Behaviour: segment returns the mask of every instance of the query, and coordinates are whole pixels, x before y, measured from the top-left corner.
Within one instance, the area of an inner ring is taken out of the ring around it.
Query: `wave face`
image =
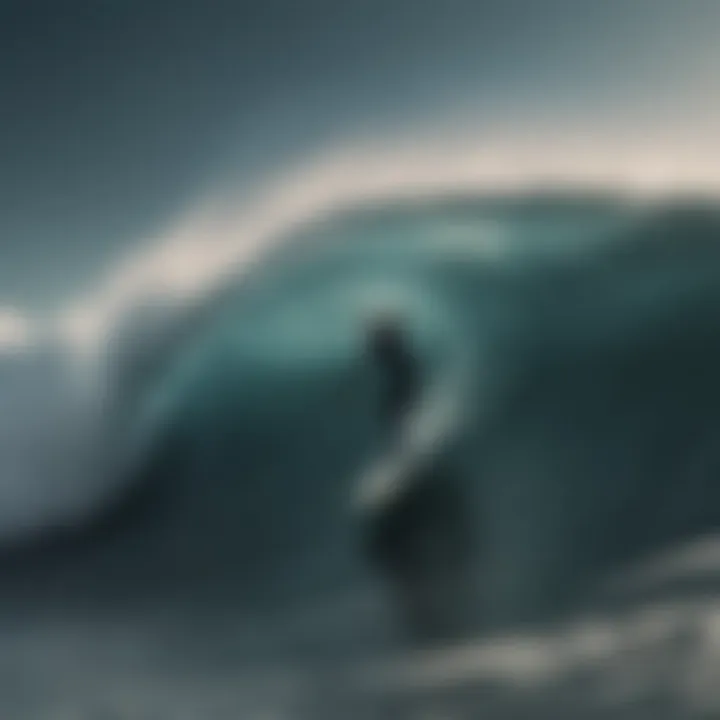
[[[373,420],[374,376],[361,357],[358,328],[368,308],[398,304],[406,314],[430,385],[462,366],[453,390],[464,413],[455,452],[478,533],[482,597],[477,606],[490,624],[506,624],[558,614],[613,572],[653,553],[714,530],[720,518],[717,484],[720,383],[720,214],[713,208],[688,203],[640,208],[604,198],[519,197],[444,199],[347,212],[307,227],[242,282],[221,289],[201,308],[191,308],[168,342],[149,337],[115,367],[119,397],[131,398],[129,416],[144,450],[123,495],[88,524],[6,558],[7,594],[41,607],[109,611],[116,617],[159,609],[164,618],[189,611],[245,618],[297,608],[332,607],[343,617],[341,633],[331,619],[304,626],[301,645],[388,634],[372,575],[357,552],[357,525],[349,501],[359,476],[382,444]]]

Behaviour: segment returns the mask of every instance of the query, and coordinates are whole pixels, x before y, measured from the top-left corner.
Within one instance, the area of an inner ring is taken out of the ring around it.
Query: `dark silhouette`
[[[420,458],[411,450],[395,468],[388,464],[389,480],[394,489],[383,501],[373,503],[362,512],[364,551],[367,558],[379,572],[389,589],[402,623],[414,641],[426,641],[446,639],[467,630],[468,572],[472,543],[458,475],[446,457]],[[403,433],[423,395],[420,364],[401,319],[390,315],[384,315],[370,323],[367,345],[371,361],[380,375],[379,419],[387,440],[388,457],[404,454]]]
[[[421,391],[421,381],[419,364],[401,319],[388,312],[371,319],[367,333],[367,348],[372,362],[378,371],[381,388],[379,394],[379,418],[386,433],[393,439],[397,438],[409,412],[418,399]]]

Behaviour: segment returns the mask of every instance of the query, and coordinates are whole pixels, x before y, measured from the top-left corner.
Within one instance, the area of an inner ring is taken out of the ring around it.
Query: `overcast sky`
[[[643,133],[654,128],[695,141],[713,125],[720,82],[714,77],[719,58],[720,4],[710,0],[267,0],[204,0],[7,0],[0,7],[0,301],[40,309],[73,291],[131,246],[142,242],[217,186],[237,183],[240,193],[267,175],[329,143],[417,126],[445,128],[449,117],[477,129],[518,122],[540,134],[554,128],[604,127],[609,132]]]

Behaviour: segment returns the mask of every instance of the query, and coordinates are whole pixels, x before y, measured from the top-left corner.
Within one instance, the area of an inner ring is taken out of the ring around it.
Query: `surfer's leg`
[[[375,517],[369,518],[367,530],[369,541],[366,547],[371,562],[382,577],[399,623],[414,641],[450,640],[473,632],[477,601],[475,574],[476,559],[467,511],[463,506],[464,496],[455,478],[433,474],[419,481],[413,491]]]
[[[411,643],[430,643],[453,642],[471,634],[475,626],[475,598],[466,567],[455,566],[446,567],[443,572],[404,574],[387,577],[385,582],[389,597],[400,631]]]

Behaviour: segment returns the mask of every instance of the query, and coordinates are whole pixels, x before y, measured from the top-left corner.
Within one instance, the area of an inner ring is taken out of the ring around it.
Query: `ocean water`
[[[200,308],[189,307],[171,342],[152,334],[119,334],[106,377],[116,398],[112,428],[134,452],[122,493],[95,511],[92,520],[5,553],[0,661],[0,711],[12,718],[250,718],[709,717],[720,705],[713,678],[720,670],[714,581],[720,558],[713,536],[720,518],[718,418],[720,341],[720,212],[693,202],[640,205],[605,197],[454,198],[362,208],[322,218],[298,230],[242,280],[219,287]],[[478,615],[484,630],[448,647],[419,650],[407,646],[384,589],[358,549],[358,518],[351,499],[384,443],[373,414],[378,382],[362,353],[362,323],[367,314],[388,306],[400,309],[411,331],[430,397],[417,425],[416,452],[440,437],[440,456],[452,455],[477,532]]]

